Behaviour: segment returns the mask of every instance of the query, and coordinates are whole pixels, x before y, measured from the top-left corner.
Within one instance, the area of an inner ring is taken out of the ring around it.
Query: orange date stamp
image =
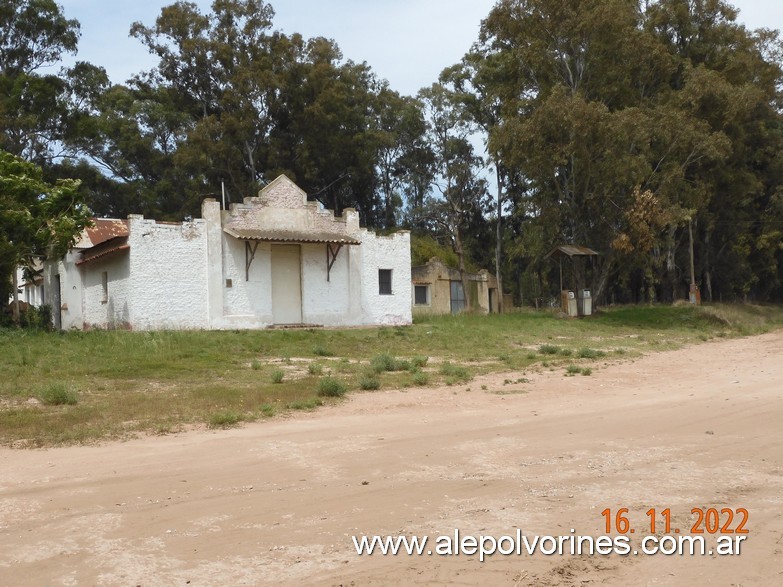
[[[689,534],[749,534],[748,528],[749,512],[744,508],[697,508],[691,508],[691,515],[696,517],[689,530]],[[605,519],[605,528],[607,535],[614,531],[618,534],[634,534],[637,529],[632,527],[629,515],[629,508],[620,508],[614,511],[610,508],[606,508],[600,513]],[[667,508],[659,511],[654,508],[649,508],[645,513],[648,519],[648,525],[643,529],[651,534],[661,531],[665,534],[680,534],[682,530],[677,527],[672,527],[671,509]]]

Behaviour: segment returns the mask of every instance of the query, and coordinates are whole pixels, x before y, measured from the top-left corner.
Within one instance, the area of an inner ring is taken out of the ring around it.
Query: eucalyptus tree
[[[776,66],[762,57],[761,40],[734,23],[735,11],[719,0],[640,2],[633,0],[501,0],[483,23],[476,51],[488,65],[482,66],[490,73],[479,80],[488,80],[487,93],[490,107],[497,104],[497,115],[489,129],[489,150],[496,152],[514,182],[525,186],[530,206],[536,211],[529,222],[546,228],[539,233],[552,240],[538,243],[542,251],[558,241],[585,243],[605,253],[592,286],[598,296],[607,290],[608,279],[620,262],[639,265],[655,284],[666,285],[660,293],[670,298],[683,284],[677,254],[688,219],[698,218],[714,200],[722,170],[734,167],[749,172],[752,166],[736,161],[737,152],[748,153],[746,138],[759,112],[773,126],[774,85],[779,78]],[[651,194],[667,225],[655,228],[655,247],[628,246],[635,236],[647,233],[632,223],[647,216],[633,212],[641,206],[638,194]],[[775,141],[771,127],[764,133],[752,133],[758,139]],[[731,185],[738,186],[742,179],[734,173]],[[761,81],[764,89],[753,88],[753,78]]]
[[[433,231],[446,237],[458,259],[458,268],[461,278],[466,307],[471,308],[470,291],[466,267],[466,259],[469,254],[467,243],[470,227],[483,220],[489,197],[486,180],[481,175],[484,160],[476,154],[471,141],[471,129],[461,111],[461,105],[456,96],[441,84],[437,83],[420,91],[419,97],[423,103],[428,126],[428,138],[434,157],[433,186],[437,192],[425,200],[424,215]]]

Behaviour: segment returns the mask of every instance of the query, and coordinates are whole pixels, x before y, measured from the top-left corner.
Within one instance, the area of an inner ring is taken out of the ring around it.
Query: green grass
[[[185,425],[230,426],[264,417],[269,418],[309,403],[325,378],[339,374],[337,395],[361,388],[362,379],[370,370],[382,389],[416,385],[455,385],[478,375],[514,369],[565,368],[566,364],[603,357],[626,358],[721,338],[756,334],[783,326],[783,308],[774,306],[631,306],[605,310],[587,319],[562,320],[547,312],[524,311],[500,315],[466,315],[417,318],[412,326],[370,329],[316,330],[130,332],[126,331],[53,332],[0,330],[0,445],[43,446],[80,443],[181,430]],[[78,390],[77,404],[46,405],[42,391],[51,388],[57,392]],[[284,371],[284,378],[275,384],[275,370]],[[328,394],[318,401],[331,402]]]
[[[278,369],[271,371],[270,379],[273,384],[278,384],[282,383],[285,376],[284,370]]]

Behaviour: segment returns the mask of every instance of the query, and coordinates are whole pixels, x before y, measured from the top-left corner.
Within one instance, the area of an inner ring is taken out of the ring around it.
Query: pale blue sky
[[[378,76],[388,80],[392,88],[404,94],[414,94],[421,88],[434,82],[442,69],[457,62],[477,38],[480,21],[487,15],[495,0],[271,0],[275,11],[274,28],[288,33],[299,32],[306,37],[323,36],[336,40],[345,57],[358,62],[367,61]],[[163,6],[172,4],[174,0],[138,0],[133,2],[112,0],[60,0],[67,17],[79,20],[82,26],[79,59],[106,67],[113,82],[122,83],[133,74],[153,67],[156,61],[139,42],[127,36],[132,22],[139,21],[151,26]],[[783,3],[771,0],[736,0],[732,3],[741,10],[739,20],[751,28],[765,27],[783,30]],[[195,0],[204,13],[209,11],[211,0]]]

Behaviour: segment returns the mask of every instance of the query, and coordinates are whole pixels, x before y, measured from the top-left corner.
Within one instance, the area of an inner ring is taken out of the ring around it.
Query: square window
[[[392,295],[392,269],[379,269],[378,273],[379,279],[379,295]]]
[[[429,286],[427,285],[414,285],[414,301],[415,305],[428,305],[428,300],[429,296],[428,294]]]

